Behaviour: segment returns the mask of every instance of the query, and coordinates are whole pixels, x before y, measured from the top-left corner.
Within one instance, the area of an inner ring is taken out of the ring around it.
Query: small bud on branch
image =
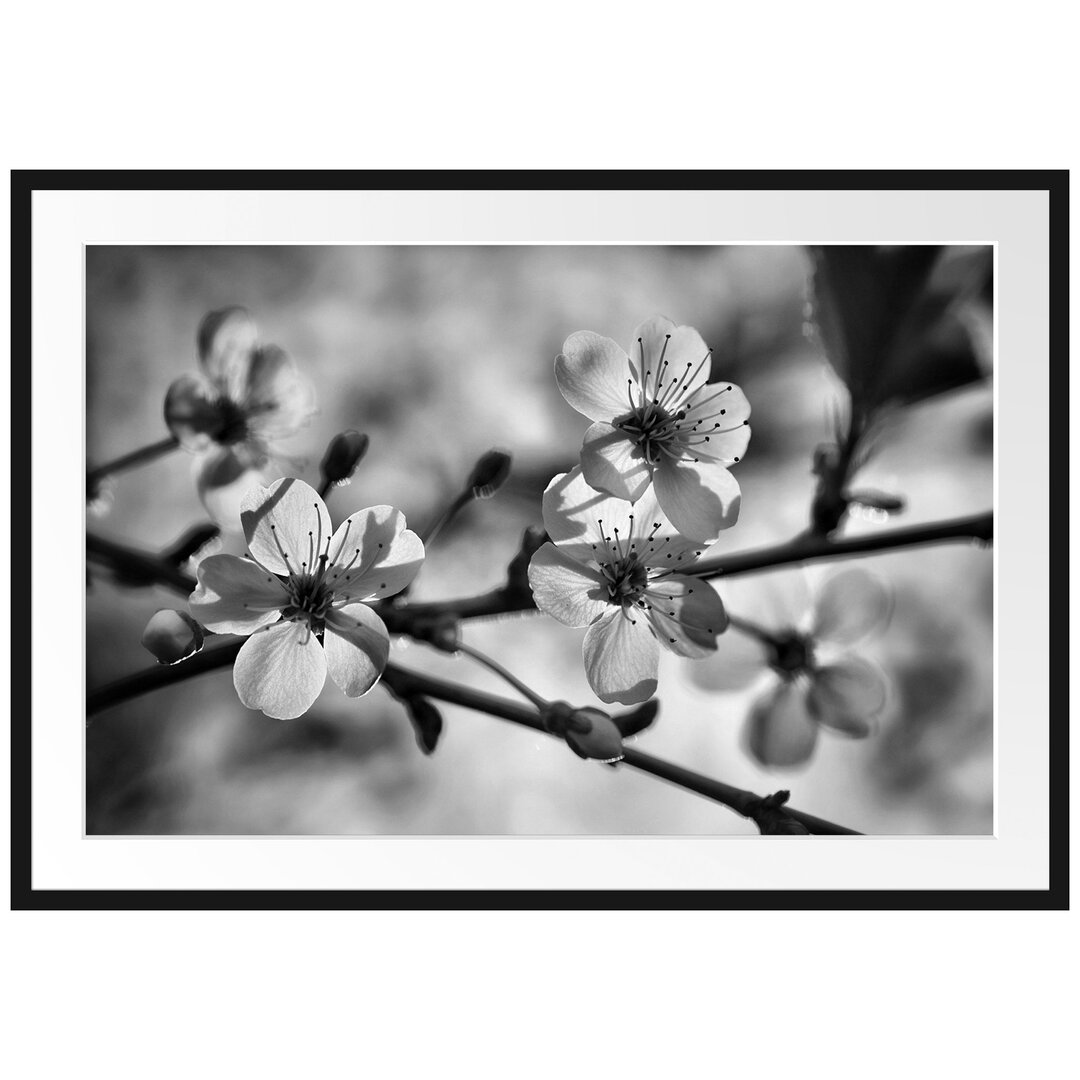
[[[369,436],[355,430],[347,430],[335,436],[329,443],[320,465],[323,487],[327,491],[331,485],[347,483],[351,479],[370,446]]]
[[[160,664],[169,665],[179,663],[201,650],[204,642],[204,632],[198,622],[185,612],[172,609],[162,609],[155,613],[148,622],[141,638],[141,644],[154,655]]]
[[[512,463],[512,455],[498,450],[490,450],[481,456],[474,466],[466,485],[471,492],[473,498],[482,499],[490,498],[504,485],[510,474]]]

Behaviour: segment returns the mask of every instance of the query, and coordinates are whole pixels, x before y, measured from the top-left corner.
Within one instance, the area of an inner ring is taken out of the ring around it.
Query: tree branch
[[[488,714],[549,735],[536,711],[495,695],[388,664],[381,679],[387,688],[400,697],[420,695]],[[157,689],[176,684],[194,676],[229,666],[244,642],[240,641],[206,650],[176,665],[152,667],[106,685],[88,695],[87,710],[89,716]],[[626,765],[715,801],[762,826],[771,807],[769,799],[693,772],[628,746],[620,765]],[[783,812],[806,828],[809,833],[823,835],[857,835],[856,831],[786,806]]]
[[[702,560],[682,572],[688,575],[710,578],[756,571],[804,561],[842,557],[891,550],[909,546],[955,540],[972,540],[984,543],[992,542],[994,519],[991,511],[962,518],[885,530],[860,536],[835,539],[805,534],[786,543],[749,552],[718,555]]]
[[[880,531],[857,537],[834,539],[805,534],[785,543],[746,552],[719,555],[700,560],[682,573],[707,578],[725,577],[797,563],[886,551],[914,545],[966,539],[988,544],[993,538],[993,512],[987,512],[957,519]],[[387,601],[375,606],[390,632],[422,637],[437,623],[445,624],[447,620],[481,618],[536,610],[529,590],[504,586],[474,597],[402,604]],[[87,558],[109,567],[122,578],[134,584],[164,584],[188,595],[195,587],[195,580],[158,557],[88,533],[87,538]]]

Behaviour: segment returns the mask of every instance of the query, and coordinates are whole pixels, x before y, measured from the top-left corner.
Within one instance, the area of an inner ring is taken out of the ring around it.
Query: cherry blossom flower
[[[268,488],[256,487],[243,498],[242,522],[251,557],[216,554],[198,564],[198,585],[189,600],[191,613],[213,632],[249,635],[234,665],[234,682],[242,704],[278,719],[292,719],[306,712],[321,691],[327,673],[350,698],[364,695],[379,679],[388,659],[389,637],[385,624],[366,602],[399,593],[417,575],[424,558],[424,546],[416,534],[406,529],[403,514],[389,506],[378,506],[354,512],[333,532],[325,504],[312,487],[297,479],[279,479]]]
[[[634,504],[592,490],[578,467],[553,479],[543,495],[543,517],[550,540],[532,556],[528,579],[538,608],[568,626],[588,628],[582,648],[588,682],[603,702],[641,703],[656,690],[660,645],[681,656],[701,658],[716,650],[716,637],[728,624],[721,598],[707,583],[678,572],[691,564],[700,552],[695,542],[679,535],[657,504],[652,488],[645,489]]]
[[[275,444],[303,428],[315,411],[313,387],[297,370],[291,358],[280,347],[258,343],[255,324],[245,310],[235,307],[212,312],[203,319],[196,336],[201,372],[176,378],[167,391],[164,409],[166,423],[174,436],[187,449],[201,455],[196,470],[196,483],[201,496],[234,483],[245,474],[265,467],[273,458]]]
[[[792,767],[806,763],[814,751],[821,728],[853,738],[866,738],[887,700],[887,678],[877,666],[847,649],[886,623],[890,612],[890,594],[878,578],[859,568],[835,573],[813,597],[801,572],[782,572],[759,579],[753,596],[755,621],[731,614],[732,631],[724,637],[711,664],[695,665],[691,675],[696,683],[710,690],[737,690],[768,681],[753,704],[744,732],[746,748],[757,761],[768,767]]]
[[[700,542],[710,542],[738,519],[741,489],[728,468],[743,457],[750,437],[750,406],[740,388],[727,382],[710,383],[711,353],[696,330],[657,315],[637,327],[629,356],[614,340],[586,330],[570,335],[555,363],[556,380],[567,403],[594,422],[585,434],[580,463],[587,483],[616,497],[635,502],[652,482],[659,505],[679,533]]]

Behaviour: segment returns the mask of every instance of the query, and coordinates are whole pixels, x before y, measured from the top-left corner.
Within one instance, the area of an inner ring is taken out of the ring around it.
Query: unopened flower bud
[[[568,746],[582,758],[611,762],[620,760],[624,755],[621,732],[613,719],[598,709],[577,709],[568,725],[565,737]],[[587,723],[588,727],[586,731],[577,730],[583,723]]]
[[[474,466],[466,485],[471,491],[474,498],[490,498],[501,488],[509,476],[512,463],[512,455],[498,450],[490,450],[481,456]]]
[[[176,664],[201,650],[203,646],[203,631],[198,622],[185,612],[169,609],[162,609],[155,613],[148,622],[141,638],[141,644],[156,657],[159,663],[167,665]]]
[[[350,479],[367,451],[370,441],[367,435],[354,430],[348,430],[338,434],[330,441],[321,463],[321,473],[326,483],[344,483]]]
[[[417,696],[410,696],[404,700],[411,721],[418,746],[426,756],[434,752],[443,726],[443,720],[440,712],[428,698]]]
[[[888,513],[899,513],[905,508],[905,501],[902,497],[875,490],[860,490],[848,493],[848,498],[852,503],[856,503],[862,506]]]
[[[542,712],[542,719],[546,729],[553,734],[563,737],[571,749],[580,757],[608,762],[617,761],[623,757],[622,734],[613,720],[601,710],[589,707],[577,709],[563,701],[550,702]]]

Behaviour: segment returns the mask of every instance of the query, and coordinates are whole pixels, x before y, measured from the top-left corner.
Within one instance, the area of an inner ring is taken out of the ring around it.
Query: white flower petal
[[[887,694],[886,678],[879,668],[862,658],[849,656],[831,665],[824,666],[813,673],[807,697],[807,706],[811,715],[821,724],[841,733],[854,737],[864,737],[871,732],[871,722],[884,706]]]
[[[332,533],[330,517],[323,501],[316,491],[304,482],[293,478],[282,478],[266,488],[259,486],[249,491],[242,501],[241,520],[251,555],[264,566],[275,573],[303,573],[318,565],[318,556],[326,552]]]
[[[259,438],[270,441],[286,438],[307,423],[315,410],[315,395],[313,385],[300,374],[291,358],[278,346],[263,346],[254,350],[247,373],[247,381],[242,403],[249,427]]]
[[[174,380],[167,392],[164,407],[164,418],[171,433],[187,449],[194,452],[206,450],[221,427],[220,413],[216,403],[218,395],[208,380],[200,376],[186,375]]]
[[[248,634],[278,619],[280,610],[287,602],[287,595],[280,581],[252,562],[229,554],[216,554],[203,559],[197,569],[198,584],[188,600],[191,613],[202,625],[217,633]]]
[[[715,429],[719,434],[723,429],[737,428],[749,420],[751,413],[750,404],[740,386],[722,380],[713,384],[700,387],[693,400],[686,403],[683,428],[696,425],[700,434],[711,434],[710,429]]]
[[[691,395],[707,383],[711,369],[709,350],[697,330],[691,327],[677,325],[666,317],[656,315],[636,327],[631,345],[631,358],[638,381],[644,384],[647,398],[666,400],[670,411],[674,411]]]
[[[423,564],[425,547],[419,537],[407,529],[404,514],[390,506],[382,505],[361,510],[351,515],[338,527],[329,544],[329,563],[325,580],[336,596],[352,599],[383,598],[397,594],[413,580]]]
[[[606,703],[635,704],[646,700],[656,691],[659,656],[659,646],[644,618],[615,607],[610,613],[591,625],[584,636],[583,651],[586,674],[592,689]]]
[[[815,607],[812,632],[816,639],[842,645],[852,644],[887,623],[891,610],[891,593],[878,577],[863,569],[851,568],[831,576],[821,588]]]
[[[305,713],[315,701],[324,685],[327,667],[323,647],[307,625],[299,622],[283,622],[255,631],[239,650],[234,667],[234,684],[241,701],[246,707],[260,710],[267,716],[278,719],[293,719]]]
[[[581,469],[588,484],[617,498],[633,502],[639,498],[651,481],[652,468],[647,461],[641,446],[635,443],[622,431],[607,423],[597,421],[586,432],[581,452]]]
[[[255,324],[243,308],[233,307],[209,313],[202,321],[197,334],[199,361],[204,371],[222,391],[227,393],[236,402],[240,401],[246,380],[248,364],[257,339]]]
[[[624,350],[611,339],[590,331],[579,331],[567,338],[555,362],[556,381],[563,396],[570,405],[591,420],[609,420],[626,414],[631,409],[627,393],[631,372],[630,360]]]
[[[804,686],[788,680],[782,680],[754,704],[746,725],[745,734],[747,748],[754,758],[762,764],[771,767],[791,767],[803,764],[812,756],[818,737],[818,726],[808,713]]]
[[[696,578],[679,575],[668,575],[656,580],[651,580],[643,598],[649,607],[640,610],[648,618],[660,643],[670,651],[685,657],[700,658],[708,656],[717,650],[717,636],[725,631],[728,625],[728,618],[720,596],[708,583]]]
[[[633,548],[645,564],[668,567],[687,564],[700,548],[694,541],[680,536],[658,507],[651,487],[633,504],[595,491],[585,480],[580,466],[568,472],[554,477],[543,495],[543,516],[548,535],[566,554],[580,562],[606,562],[613,554]]]
[[[598,570],[575,560],[553,544],[547,542],[533,556],[527,573],[537,607],[563,624],[574,627],[586,626],[609,610],[607,585]]]
[[[705,543],[715,540],[721,531],[734,525],[738,518],[742,494],[737,481],[723,465],[710,463],[678,462],[662,457],[654,472],[654,487],[658,501],[674,527],[687,537]]]
[[[390,640],[386,627],[378,615],[365,604],[357,603],[334,609],[327,614],[324,638],[324,648],[328,670],[332,679],[348,697],[358,697],[368,692],[380,678],[388,660]]]

